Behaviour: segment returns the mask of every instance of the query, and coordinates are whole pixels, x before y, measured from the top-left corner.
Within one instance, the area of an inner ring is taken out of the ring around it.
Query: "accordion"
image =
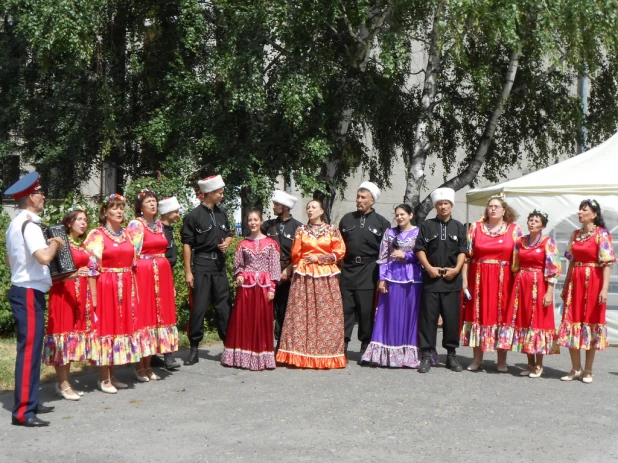
[[[62,280],[77,270],[73,260],[68,239],[63,225],[48,226],[43,231],[47,239],[58,237],[62,238],[65,243],[65,247],[57,252],[56,256],[54,258],[48,265],[53,283],[55,283]]]

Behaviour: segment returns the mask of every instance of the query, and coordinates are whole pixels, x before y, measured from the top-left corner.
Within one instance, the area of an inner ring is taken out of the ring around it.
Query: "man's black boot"
[[[431,364],[431,356],[429,351],[425,352],[423,352],[421,362],[419,367],[418,370],[419,373],[426,373],[430,371],[432,365]]]
[[[461,372],[463,369],[459,362],[457,361],[456,354],[454,349],[448,351],[446,363],[446,368],[451,370],[452,371],[457,372]]]
[[[200,344],[194,344],[192,343],[189,354],[187,358],[184,362],[184,365],[189,366],[199,362],[198,349],[198,345]]]
[[[181,367],[180,362],[179,364],[171,352],[170,353],[164,354],[164,361],[163,359],[164,367],[168,370],[173,370],[178,369]]]

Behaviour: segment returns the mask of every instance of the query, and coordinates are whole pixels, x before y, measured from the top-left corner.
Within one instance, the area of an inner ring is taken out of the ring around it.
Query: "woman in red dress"
[[[140,357],[139,337],[134,328],[136,288],[134,270],[135,249],[129,235],[121,225],[124,219],[126,199],[118,194],[113,194],[104,199],[99,214],[99,221],[102,226],[91,231],[85,241],[84,246],[90,254],[90,284],[95,315],[95,325],[100,346],[99,355],[93,359],[100,368],[98,387],[102,392],[114,394],[120,389],[128,388],[127,384],[120,382],[113,374],[113,366],[138,362]]]
[[[557,341],[554,317],[554,303],[553,296],[554,286],[560,273],[560,263],[557,256],[556,240],[548,236],[543,236],[542,231],[548,223],[547,213],[534,209],[528,216],[527,223],[529,234],[518,239],[515,246],[513,257],[513,270],[515,278],[504,323],[500,328],[497,348],[527,353],[528,367],[519,373],[522,377],[539,378],[543,372],[543,356],[547,354],[556,354],[560,353]]]
[[[138,292],[135,321],[136,327],[140,342],[141,358],[135,372],[136,379],[141,382],[161,379],[152,370],[150,366],[152,355],[159,353],[164,354],[178,350],[178,332],[176,324],[176,312],[174,286],[171,267],[165,255],[168,243],[163,233],[163,224],[156,219],[158,201],[154,190],[140,190],[135,201],[135,213],[138,218],[130,222],[127,229],[135,248],[137,263],[136,276]]]
[[[234,272],[238,286],[235,303],[231,315],[221,361],[223,365],[256,371],[275,368],[273,320],[274,322],[273,302],[277,282],[281,275],[280,264],[279,247],[276,241],[263,235],[260,230],[263,222],[261,210],[252,210],[248,213],[246,222],[251,234],[237,246],[234,265]]]
[[[475,371],[482,367],[483,352],[495,351],[498,327],[504,323],[513,279],[511,269],[512,259],[515,242],[522,234],[521,228],[513,222],[517,219],[515,211],[507,205],[504,195],[490,196],[485,213],[480,221],[470,226],[468,234],[468,261],[462,269],[464,294],[468,290],[471,298],[464,303],[464,322],[461,334],[461,345],[473,347],[474,357],[472,363],[466,368],[470,371]],[[497,371],[507,372],[506,351],[501,349],[498,353]]]
[[[559,331],[559,345],[569,348],[572,364],[572,368],[568,375],[561,378],[564,382],[580,378],[585,384],[593,381],[592,369],[596,350],[603,350],[608,346],[606,322],[606,306],[610,275],[610,267],[615,261],[612,237],[605,227],[600,206],[596,200],[587,199],[581,202],[578,215],[582,228],[573,232],[565,256],[569,261],[569,266],[561,296],[564,302],[563,318]],[[586,350],[584,371],[582,371],[580,350]]]
[[[76,361],[81,362],[96,358],[98,354],[98,348],[96,334],[92,328],[92,317],[90,301],[90,289],[88,283],[88,269],[89,255],[81,243],[88,225],[87,215],[82,209],[74,208],[67,213],[62,221],[70,243],[70,249],[77,271],[62,281],[56,282],[50,290],[46,337],[44,343],[44,350],[43,359],[44,363],[55,367],[57,378],[56,393],[65,399],[75,401],[79,400],[83,393],[72,388],[69,382],[70,363]]]

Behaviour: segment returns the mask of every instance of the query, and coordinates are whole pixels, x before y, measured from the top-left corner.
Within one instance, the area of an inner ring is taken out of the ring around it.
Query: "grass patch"
[[[13,338],[4,338],[0,340],[0,393],[14,390],[14,375],[16,352],[16,340]],[[54,367],[41,364],[41,382],[49,382],[55,380],[56,376]],[[87,362],[75,362],[71,364],[71,374],[92,371],[96,368]]]
[[[14,373],[16,353],[16,338],[0,338],[0,393],[14,390]],[[71,364],[71,374],[96,371],[97,367],[87,362],[75,362]],[[41,382],[50,382],[55,380],[56,376],[54,367],[41,364]],[[206,331],[203,340],[201,344],[207,345],[220,341],[216,330],[214,331]],[[179,349],[188,348],[190,344],[188,337],[185,332],[179,332]]]

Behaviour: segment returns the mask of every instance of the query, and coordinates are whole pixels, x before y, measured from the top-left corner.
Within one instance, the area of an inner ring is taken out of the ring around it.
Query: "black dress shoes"
[[[190,350],[188,358],[184,361],[184,365],[188,366],[193,365],[199,362],[198,349],[197,347],[191,347]]]
[[[163,359],[164,367],[168,370],[172,370],[179,369],[181,366],[177,361],[171,352],[166,354],[164,354],[164,361]]]
[[[55,408],[54,406],[45,406],[41,404],[39,404],[37,410],[37,414],[43,414],[53,412]]]
[[[430,371],[431,367],[431,357],[429,356],[423,356],[419,367],[418,370],[419,373],[426,373]]]
[[[17,426],[32,427],[44,427],[49,426],[50,423],[35,416],[36,417],[33,417],[29,418],[22,422],[20,422],[14,418],[12,420],[12,424]]]
[[[153,367],[165,367],[165,364],[163,359],[157,355],[153,355],[151,358],[151,361],[150,366]]]
[[[361,356],[364,355],[364,354],[368,347],[369,346],[369,342],[362,342],[361,345],[360,352]]]
[[[459,362],[457,360],[455,354],[449,354],[447,355],[446,368],[449,369],[455,372],[461,372],[463,369]]]

